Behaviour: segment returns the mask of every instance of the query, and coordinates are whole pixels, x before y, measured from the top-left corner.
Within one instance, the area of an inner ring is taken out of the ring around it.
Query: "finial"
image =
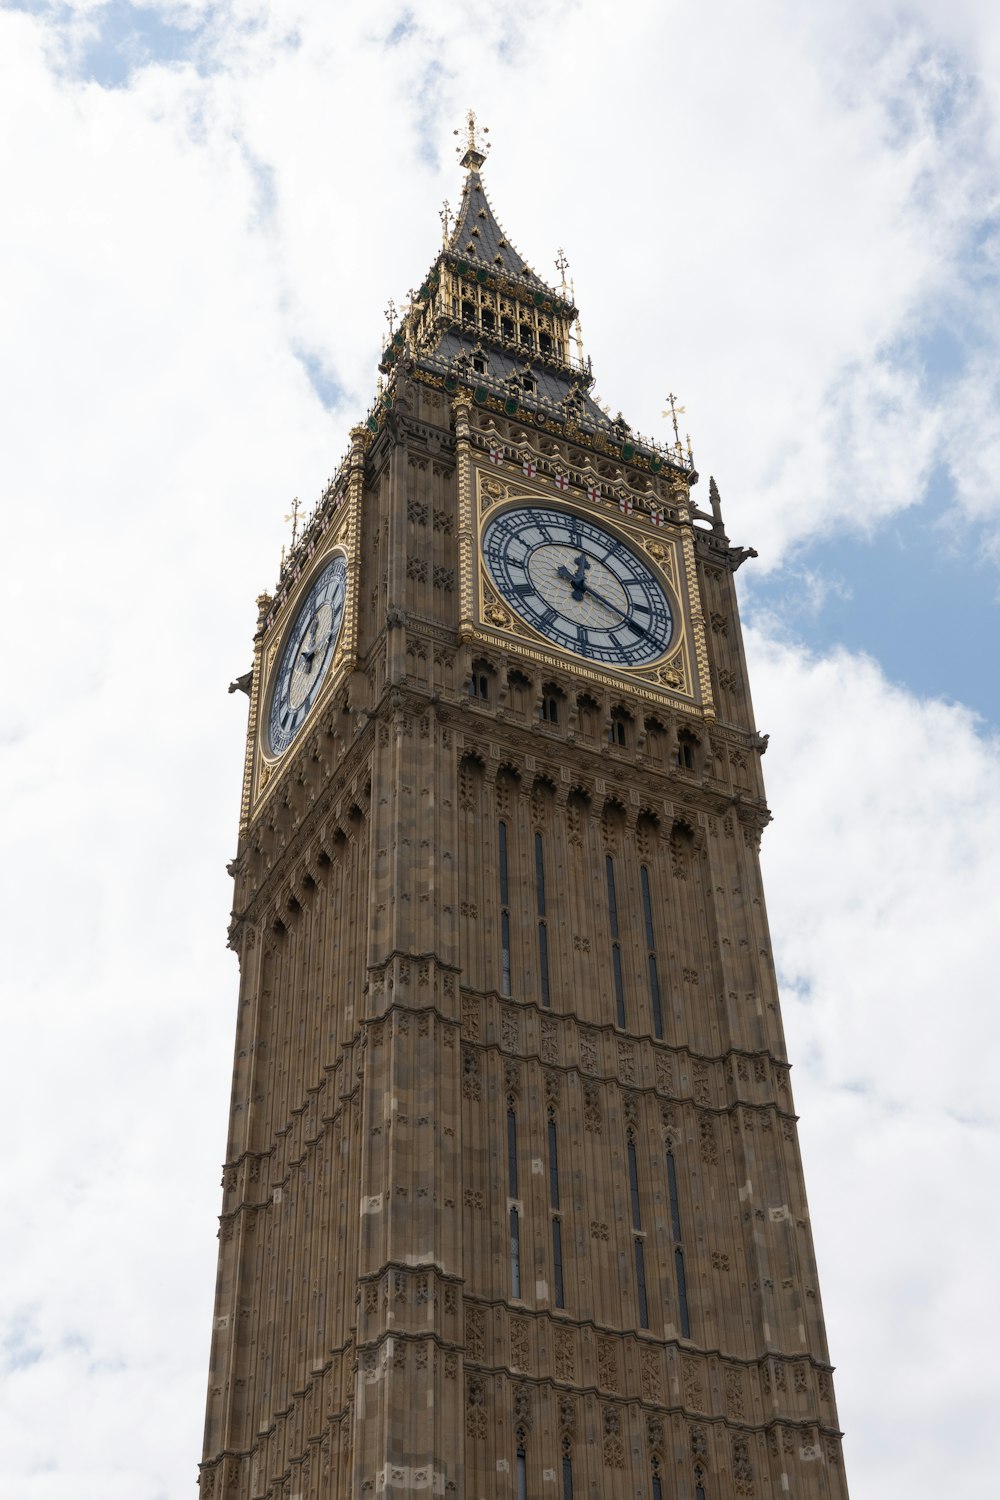
[[[681,450],[681,444],[679,435],[678,416],[685,413],[685,407],[677,405],[677,398],[673,393],[669,393],[667,398],[670,408],[669,413],[665,410],[660,414],[664,416],[670,415],[672,419],[672,423],[675,436],[675,447],[679,453]]]
[[[689,462],[691,468],[694,468],[694,464],[693,453],[690,435],[689,432],[686,436],[686,449]]]
[[[474,111],[470,109],[467,116],[467,142],[463,153],[460,158],[460,164],[467,169],[478,170],[483,164],[490,147],[490,143],[484,141],[482,149],[478,144],[476,138],[477,119]],[[483,136],[489,135],[489,127],[479,126]],[[462,132],[457,129],[452,133],[458,136]],[[456,149],[461,152],[462,147]]]
[[[293,500],[290,513],[284,517],[285,521],[291,523],[292,527],[292,534],[291,543],[293,550],[297,542],[299,518],[301,511],[301,505],[297,496]]]
[[[561,246],[558,251],[556,259],[554,263],[561,276],[561,292],[565,298],[567,290],[567,283],[566,274],[569,264],[568,260],[565,255],[564,249]]]
[[[385,313],[385,317],[389,325],[390,338],[392,337],[395,327],[395,321],[397,310],[394,300],[390,298]]]
[[[443,203],[439,216],[441,220],[443,233],[443,243],[447,246],[450,221],[450,204],[446,198]]]

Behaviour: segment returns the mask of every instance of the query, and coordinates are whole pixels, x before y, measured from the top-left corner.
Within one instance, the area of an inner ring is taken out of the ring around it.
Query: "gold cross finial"
[[[385,313],[385,317],[389,325],[390,338],[394,333],[397,310],[394,300],[390,298]]]
[[[443,203],[439,216],[441,220],[443,232],[443,242],[447,245],[450,220],[450,204],[446,198]]]
[[[564,296],[567,290],[566,272],[568,268],[569,264],[568,260],[562,247],[560,247],[555,261],[555,265],[561,276],[561,290]]]
[[[477,120],[474,110],[470,109],[467,115],[467,142],[460,159],[462,166],[471,169],[477,169],[482,166],[491,145],[485,141],[481,147],[476,140]],[[478,126],[483,136],[489,135],[489,126]],[[452,133],[458,137],[462,132],[457,129]],[[461,146],[456,149],[462,153]]]
[[[292,504],[290,513],[285,516],[285,521],[291,523],[292,527],[292,534],[291,543],[293,550],[297,542],[299,518],[301,510],[301,505],[298,497],[294,497]]]
[[[673,393],[669,393],[667,398],[670,410],[662,413],[663,416],[671,415],[675,438],[675,445],[679,451],[681,447],[680,439],[679,435],[678,416],[685,413],[685,407],[677,405],[677,398]]]

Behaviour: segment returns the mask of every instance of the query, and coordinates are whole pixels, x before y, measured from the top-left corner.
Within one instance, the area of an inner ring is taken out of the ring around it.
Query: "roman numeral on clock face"
[[[666,651],[673,635],[673,613],[667,592],[656,571],[617,534],[588,518],[552,507],[518,506],[499,513],[487,526],[483,536],[483,560],[494,586],[523,620],[548,641],[585,658],[623,666],[636,666],[659,659]]]

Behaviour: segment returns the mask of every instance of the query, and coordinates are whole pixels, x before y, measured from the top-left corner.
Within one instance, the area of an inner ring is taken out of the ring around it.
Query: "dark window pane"
[[[667,1151],[667,1165],[668,1185],[672,1232],[675,1243],[679,1243],[682,1239],[679,1208],[679,1202],[675,1161],[672,1151]]]
[[[555,1217],[552,1222],[555,1305],[558,1309],[565,1307],[564,1294],[561,1228],[561,1221]]]
[[[508,893],[507,825],[503,820],[499,822],[499,865],[500,887],[500,903],[503,908],[509,905]]]
[[[537,912],[539,916],[545,916],[545,893],[543,841],[541,833],[536,832],[535,839],[535,863]]]
[[[627,1148],[630,1197],[631,1204],[632,1224],[633,1229],[641,1229],[641,1223],[636,1150],[634,1142],[629,1141]]]
[[[509,1218],[511,1269],[511,1289],[513,1298],[520,1298],[521,1294],[520,1239],[519,1230],[519,1218],[517,1208],[511,1208]]]
[[[560,1205],[559,1200],[559,1184],[557,1138],[557,1129],[555,1120],[549,1119],[547,1129],[547,1134],[549,1161],[550,1203],[552,1208],[558,1210]]]
[[[517,1132],[515,1111],[508,1108],[507,1115],[508,1186],[509,1197],[518,1198]]]
[[[614,866],[612,858],[609,854],[606,858],[606,871],[611,929],[612,938],[617,939],[619,935]]]
[[[501,915],[502,974],[501,979],[501,989],[503,994],[509,996],[511,991],[510,923],[508,911],[503,911]]]
[[[655,942],[653,926],[649,877],[647,868],[643,865],[640,869],[640,876],[647,947],[651,951],[655,949]]]
[[[649,1328],[648,1306],[647,1299],[644,1258],[644,1249],[643,1242],[637,1239],[634,1243],[635,1251],[637,1296],[640,1327]]]
[[[612,955],[616,1004],[616,1015],[618,1027],[624,1028],[626,1023],[621,954],[620,945],[615,941],[612,950]]]
[[[654,1034],[656,1038],[662,1039],[663,1034],[662,1011],[657,969],[655,956],[651,953],[648,959],[649,981]]]
[[[526,1457],[522,1449],[519,1448],[517,1455],[517,1500],[527,1500],[526,1465]]]
[[[549,961],[548,956],[547,927],[545,922],[540,922],[538,926],[541,1002],[544,1007],[550,1007]]]
[[[675,1263],[679,1312],[681,1335],[686,1338],[690,1338],[690,1326],[683,1252],[678,1246],[675,1250]]]
[[[573,1500],[572,1462],[570,1457],[564,1455],[562,1463],[563,1500]]]

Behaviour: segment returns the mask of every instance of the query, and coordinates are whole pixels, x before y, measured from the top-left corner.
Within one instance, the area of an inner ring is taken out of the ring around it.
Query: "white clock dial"
[[[272,689],[267,729],[269,750],[279,755],[291,744],[316,700],[332,661],[343,618],[346,595],[346,561],[339,555],[328,562],[314,581],[299,609],[286,640]]]
[[[555,507],[520,506],[500,513],[486,528],[482,545],[484,562],[494,586],[520,618],[558,646],[592,660],[612,665],[637,666],[657,660],[668,650],[673,636],[673,611],[665,589],[650,566],[619,537],[592,520]]]

